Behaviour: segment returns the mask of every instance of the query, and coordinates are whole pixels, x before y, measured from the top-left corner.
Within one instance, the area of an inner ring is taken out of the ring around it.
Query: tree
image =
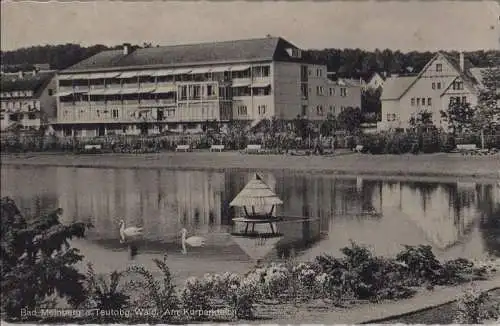
[[[90,224],[78,223],[67,225],[60,224],[58,216],[63,212],[59,209],[47,215],[28,221],[22,217],[18,208],[12,199],[5,197],[0,199],[1,213],[1,252],[0,263],[2,275],[1,285],[2,297],[1,308],[10,320],[20,318],[21,309],[33,310],[43,304],[47,298],[55,294],[67,299],[70,304],[76,306],[85,300],[84,283],[85,276],[73,266],[84,258],[77,249],[70,247],[68,241],[74,237],[83,237]]]
[[[500,116],[500,109],[498,103],[500,99],[499,84],[500,86],[500,69],[498,66],[487,69],[482,72],[482,86],[479,95],[478,102],[473,119],[473,129],[481,131],[481,144],[483,149],[485,147],[484,140],[484,132],[493,129],[498,123]]]
[[[432,116],[432,112],[427,110],[420,110],[409,119],[409,123],[411,127],[416,129],[419,131],[433,125]]]
[[[334,118],[333,114],[329,113],[327,116],[327,119],[323,121],[320,127],[320,131],[321,135],[326,136],[332,136],[333,134],[336,123],[335,116]]]
[[[360,108],[355,108],[349,107],[343,111],[339,114],[337,118],[338,124],[341,128],[345,130],[350,134],[354,134],[360,131],[361,125],[363,122],[363,115]]]
[[[475,113],[475,109],[469,103],[456,100],[457,101],[451,101],[447,109],[441,111],[441,116],[443,120],[447,122],[448,126],[454,136],[455,136],[457,132],[462,132],[471,129]]]
[[[311,135],[312,131],[311,124],[309,120],[299,115],[297,115],[297,116],[294,120],[294,125],[295,131],[300,138],[305,139]]]
[[[381,113],[381,99],[380,101],[381,93],[381,89],[380,87],[378,88],[369,88],[365,90],[362,92],[361,103],[362,112],[365,113],[375,113],[376,115],[380,115]]]

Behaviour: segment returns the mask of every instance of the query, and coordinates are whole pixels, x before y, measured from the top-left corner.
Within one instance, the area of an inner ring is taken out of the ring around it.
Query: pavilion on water
[[[275,229],[273,224],[282,219],[273,215],[275,206],[283,204],[282,200],[278,197],[270,187],[264,182],[260,176],[256,173],[253,178],[248,183],[234,199],[229,205],[233,207],[243,207],[245,213],[244,217],[233,218],[233,221],[245,223],[246,225],[244,232],[235,234],[233,235],[248,236],[273,237],[280,236]],[[269,224],[271,233],[263,233],[257,234],[255,231],[255,224]],[[269,211],[262,211],[262,209],[267,207],[271,207]],[[252,229],[249,233],[249,226],[252,225]]]

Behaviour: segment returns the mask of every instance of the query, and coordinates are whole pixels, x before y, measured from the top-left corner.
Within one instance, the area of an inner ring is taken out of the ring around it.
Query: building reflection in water
[[[314,221],[278,225],[285,237],[277,246],[276,255],[286,255],[293,250],[313,253],[334,252],[348,244],[349,239],[373,245],[379,254],[391,253],[400,249],[401,244],[431,244],[438,250],[472,256],[484,253],[499,254],[499,232],[498,221],[500,197],[499,185],[374,180],[360,177],[342,178],[326,175],[285,172],[261,173],[264,180],[285,203],[277,207],[274,214],[288,216],[306,216],[318,218]],[[190,234],[223,235],[231,231],[232,217],[242,213],[228,206],[230,202],[252,177],[254,173],[231,171],[226,172],[125,169],[98,169],[50,167],[20,168],[3,167],[2,172],[2,194],[13,197],[26,215],[34,216],[56,207],[63,208],[66,221],[91,221],[95,227],[88,236],[93,241],[118,239],[118,220],[124,219],[127,225],[143,225],[148,241],[163,243],[179,242],[179,230],[185,226]],[[322,233],[327,234],[327,238],[319,238]],[[227,245],[227,241],[220,241],[221,246]]]

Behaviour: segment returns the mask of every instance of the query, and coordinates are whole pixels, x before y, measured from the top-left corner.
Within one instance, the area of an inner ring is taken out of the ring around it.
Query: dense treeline
[[[321,50],[305,50],[305,56],[314,60],[326,64],[329,71],[338,72],[339,76],[346,77],[364,77],[374,72],[404,73],[420,71],[428,61],[436,53],[430,52],[414,52],[404,53],[400,51],[384,50],[367,51],[359,49],[325,49]],[[77,44],[65,44],[63,45],[52,45],[36,46],[1,52],[1,61],[4,66],[16,65],[21,66],[27,66],[35,64],[49,63],[52,69],[64,69],[101,51],[118,47],[108,47],[104,45],[95,45],[88,47],[83,47]],[[466,52],[465,56],[474,66],[481,67],[489,66],[494,62],[498,62],[500,55],[500,51],[481,51]],[[153,45],[145,43],[140,47],[149,47]],[[457,51],[449,53],[457,56]]]

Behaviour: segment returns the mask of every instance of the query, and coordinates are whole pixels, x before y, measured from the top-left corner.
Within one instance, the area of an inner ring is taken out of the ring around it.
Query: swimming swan
[[[141,227],[131,227],[125,228],[125,222],[124,220],[120,220],[120,243],[124,243],[125,242],[130,238],[136,238],[140,236],[142,236],[143,228]]]
[[[184,227],[181,231],[182,237],[182,253],[185,254],[187,253],[186,244],[192,247],[203,247],[205,244],[205,238],[200,236],[192,236],[188,238],[186,238],[187,234],[187,231]]]

